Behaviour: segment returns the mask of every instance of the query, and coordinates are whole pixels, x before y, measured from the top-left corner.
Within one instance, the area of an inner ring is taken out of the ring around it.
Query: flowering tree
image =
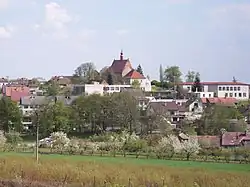
[[[68,144],[67,147],[67,151],[68,149],[69,154],[73,154],[77,152],[80,148],[79,141],[76,139],[71,139]]]
[[[182,153],[186,155],[186,159],[189,160],[190,156],[193,154],[197,154],[201,148],[198,142],[198,139],[194,137],[190,137],[188,140],[181,143],[181,149]]]
[[[52,139],[51,148],[54,149],[55,149],[61,152],[62,155],[63,149],[64,151],[66,147],[67,148],[70,142],[70,139],[68,138],[66,133],[62,132],[54,132],[52,133],[51,134],[51,141]]]
[[[2,131],[0,131],[0,147],[3,147],[5,144],[7,140],[5,136],[4,137],[4,132]]]
[[[171,135],[172,136],[167,137],[163,137],[159,140],[158,145],[154,148],[156,149],[154,149],[158,158],[161,158],[165,156],[166,155],[171,158],[174,154],[175,153],[174,140],[173,140],[175,137]]]
[[[189,159],[192,154],[196,154],[201,149],[199,144],[197,138],[191,137],[189,139],[182,142],[181,143],[177,136],[171,135],[167,136],[169,137],[164,137],[159,141],[157,146],[155,148],[156,153],[159,158],[167,154],[168,157],[172,157],[175,153],[180,153],[185,154],[185,155],[188,161]]]

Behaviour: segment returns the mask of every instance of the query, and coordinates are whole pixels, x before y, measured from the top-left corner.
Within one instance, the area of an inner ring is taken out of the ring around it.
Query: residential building
[[[72,76],[54,76],[49,80],[56,83],[62,88],[67,86],[71,84],[71,80]]]
[[[3,95],[11,98],[11,100],[16,101],[14,102],[19,102],[20,98],[25,96],[29,96],[30,95],[30,91],[29,87],[21,85],[15,85],[10,84],[6,85],[3,85],[2,88],[2,93]]]
[[[225,97],[235,98],[239,100],[244,100],[249,99],[249,84],[238,82],[201,82],[202,87],[203,85],[203,90],[200,94],[201,99],[202,98],[205,98],[207,93],[210,94],[211,97]],[[181,84],[183,87],[184,88],[188,89],[191,93],[191,90],[193,83],[186,82]],[[214,93],[213,96],[212,95],[212,93]]]
[[[32,127],[32,115],[35,109],[40,108],[40,107],[45,105],[50,102],[55,102],[60,101],[64,103],[66,105],[71,105],[73,101],[78,97],[74,96],[68,97],[62,96],[58,96],[54,97],[52,96],[48,97],[44,96],[23,96],[25,97],[21,97],[19,105],[19,107],[23,116],[23,125],[27,127],[28,129]]]
[[[218,105],[222,105],[230,107],[231,105],[231,107],[235,107],[238,102],[239,101],[235,98],[229,98],[221,97],[223,98],[217,97],[213,98],[201,98],[202,103],[205,105],[214,104]]]
[[[84,95],[98,94],[103,95],[105,93],[109,93],[120,92],[124,89],[127,88],[131,88],[131,85],[115,85],[101,84],[97,82],[93,82],[93,84],[88,84],[80,85],[82,84],[76,85],[72,85],[72,95],[79,95],[86,94]]]

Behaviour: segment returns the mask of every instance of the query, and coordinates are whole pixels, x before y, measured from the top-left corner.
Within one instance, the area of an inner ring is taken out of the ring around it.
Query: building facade
[[[235,98],[239,100],[245,100],[249,99],[249,84],[238,82],[201,82],[201,84],[203,87],[202,93],[201,91],[200,93],[200,97],[203,98],[208,98],[209,96],[214,97],[226,97]],[[182,83],[182,85],[184,89],[188,89],[191,93],[191,90],[193,83],[184,82],[186,83]]]

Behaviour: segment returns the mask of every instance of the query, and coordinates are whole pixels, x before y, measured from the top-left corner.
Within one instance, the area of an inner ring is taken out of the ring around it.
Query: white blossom
[[[0,147],[3,147],[7,140],[5,136],[4,137],[4,132],[2,131],[0,131]]]
[[[182,147],[182,152],[190,154],[197,154],[201,148],[198,142],[198,139],[194,137],[190,137],[188,140],[181,143]]]
[[[54,148],[59,149],[61,150],[65,148],[69,145],[70,141],[70,140],[67,136],[67,134],[63,132],[54,132],[51,134],[52,146]]]

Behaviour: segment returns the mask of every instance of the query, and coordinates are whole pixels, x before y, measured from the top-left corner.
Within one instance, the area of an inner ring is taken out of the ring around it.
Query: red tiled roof
[[[29,87],[23,86],[5,86],[4,85],[3,90],[4,95],[9,96],[13,95],[12,94],[12,92],[24,92],[29,93],[30,90]]]
[[[22,96],[23,97],[28,96],[31,94],[29,92],[21,91],[13,91],[12,90],[11,95],[10,97],[12,101],[19,102]]]
[[[135,79],[145,79],[145,77],[141,74],[135,70],[131,70],[127,75],[125,75],[126,78]]]
[[[128,59],[124,59],[126,60],[114,60],[111,66],[110,65],[110,69],[115,73],[117,73],[121,74],[126,66],[127,64],[132,70],[132,67]]]
[[[246,83],[236,82],[201,82],[202,85],[250,85]],[[184,83],[180,83],[180,85],[192,85],[195,83],[191,82],[182,82]]]
[[[222,135],[222,139],[221,144],[223,146],[238,145],[244,141],[250,141],[250,135],[248,134],[246,134],[242,132],[226,132]]]
[[[196,136],[198,140],[198,141],[202,146],[207,147],[220,147],[220,136]]]
[[[216,97],[212,98],[201,98],[202,103],[206,104],[204,103],[219,104],[234,104],[238,102],[239,101],[235,98],[231,98],[227,97],[228,98],[222,97]]]

